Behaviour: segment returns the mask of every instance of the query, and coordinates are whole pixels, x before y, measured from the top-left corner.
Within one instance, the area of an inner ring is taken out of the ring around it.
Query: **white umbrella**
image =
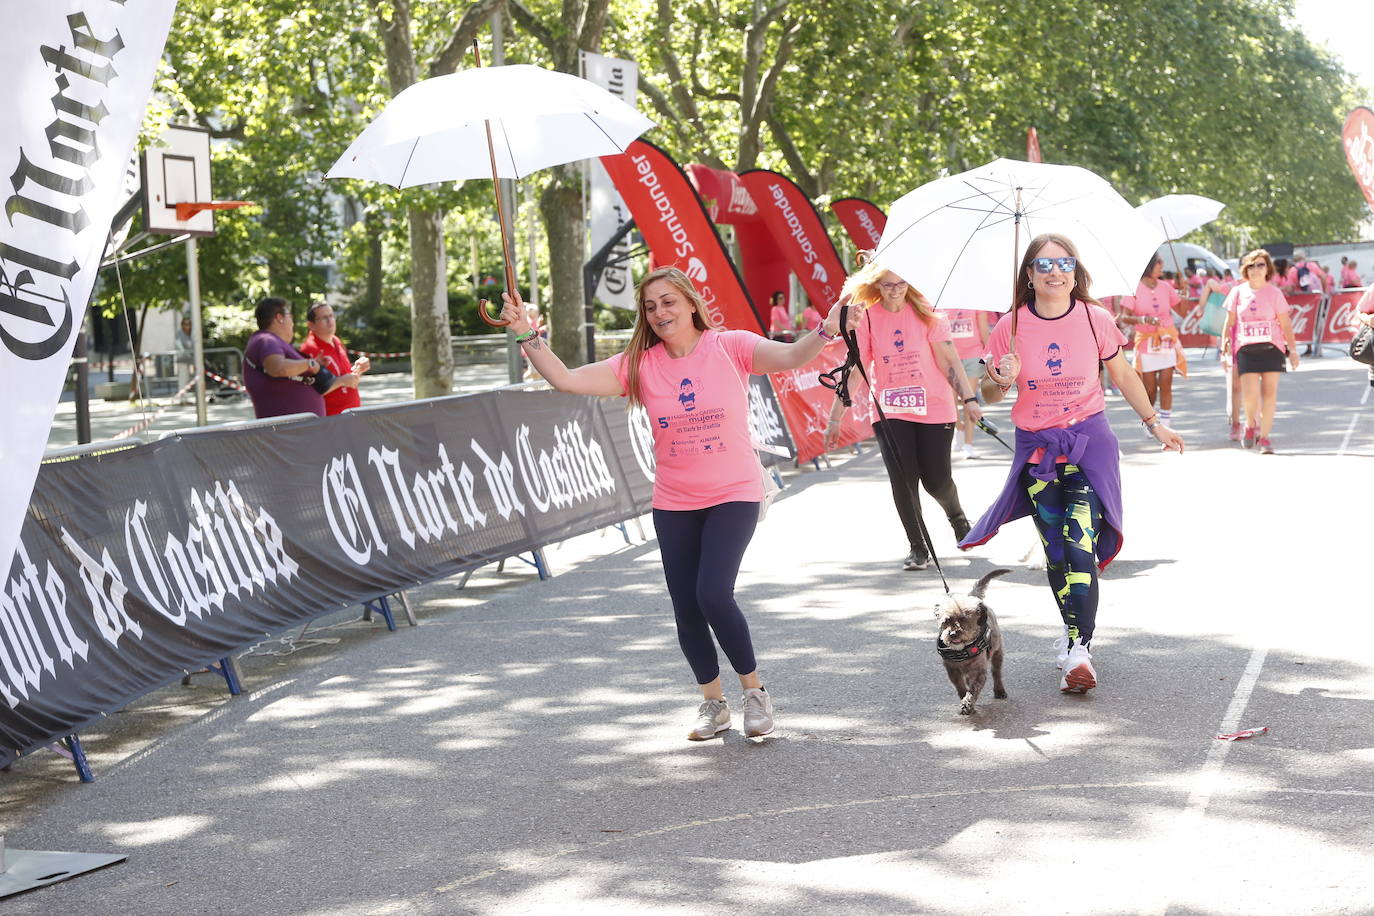
[[[1158,224],[1168,240],[1175,240],[1216,219],[1226,205],[1222,202],[1198,195],[1183,194],[1161,196],[1138,206],[1135,211],[1153,223]]]
[[[574,75],[527,65],[511,65],[467,70],[418,82],[399,93],[353,142],[328,172],[326,178],[362,178],[404,188],[436,182],[491,177],[494,158],[497,178],[520,178],[552,165],[624,152],[631,142],[655,123],[608,91]],[[486,128],[489,121],[494,155],[489,158]]]
[[[1093,278],[1093,296],[1133,294],[1146,264],[1165,239],[1159,227],[1147,221],[1103,179],[1085,168],[999,159],[971,171],[933,181],[903,196],[893,205],[874,259],[918,288],[935,307],[1006,311],[1011,305],[1012,284],[1025,247],[1034,236],[1049,232],[1063,234],[1075,244],[1082,262]]]
[[[325,178],[362,178],[404,188],[437,182],[492,177],[502,238],[507,290],[516,290],[514,263],[501,196],[495,187],[497,178],[520,178],[554,165],[624,152],[630,143],[654,123],[605,89],[573,75],[524,64],[484,68],[474,69],[421,81],[400,92],[353,142],[327,174]],[[482,302],[477,313],[489,325],[500,327],[507,322],[491,318]]]

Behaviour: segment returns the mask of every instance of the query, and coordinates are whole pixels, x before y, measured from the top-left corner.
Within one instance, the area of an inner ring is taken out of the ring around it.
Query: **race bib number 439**
[[[896,387],[883,390],[882,402],[884,411],[888,413],[903,413],[923,416],[927,414],[926,394],[923,387],[917,386]]]

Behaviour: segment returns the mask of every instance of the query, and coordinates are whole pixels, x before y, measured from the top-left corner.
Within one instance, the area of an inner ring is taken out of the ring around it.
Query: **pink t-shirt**
[[[1357,288],[1363,285],[1360,277],[1358,271],[1347,264],[1342,267],[1341,274],[1341,285],[1345,288]]]
[[[1028,306],[1021,307],[1017,318],[1016,351],[1022,363],[1016,382],[1018,393],[1010,415],[1016,426],[1029,431],[1066,427],[1104,410],[1105,400],[1098,373],[1098,359],[1110,359],[1124,346],[1125,340],[1109,312],[1098,306],[1087,306],[1087,319],[1082,301],[1074,300],[1069,310],[1056,319],[1041,319]],[[984,360],[993,367],[1010,350],[1012,317],[1009,313],[1001,318],[991,334]]]
[[[792,324],[789,311],[783,306],[772,306],[770,316],[770,331],[774,333],[784,331],[788,331],[792,330]]]
[[[981,357],[985,342],[980,334],[977,319],[978,311],[965,309],[943,309],[938,312],[950,325],[950,337],[955,347],[958,357],[962,360]]]
[[[1163,280],[1158,281],[1152,290],[1142,281],[1138,284],[1136,295],[1122,298],[1122,308],[1124,313],[1143,317],[1159,318],[1159,329],[1175,327],[1173,307],[1180,301],[1180,297],[1173,285]],[[1140,325],[1135,328],[1136,336],[1134,344],[1137,349],[1142,349],[1147,340],[1153,340],[1149,332],[1153,325]]]
[[[951,340],[949,322],[937,317],[930,326],[910,307],[904,306],[894,313],[879,305],[874,305],[865,311],[863,320],[856,332],[861,358],[878,396],[878,401],[887,419],[936,424],[953,423],[956,418],[954,394],[936,359],[932,344]]]
[[[691,353],[679,359],[671,358],[661,344],[648,348],[641,361],[639,375],[640,393],[653,433],[656,465],[652,507],[667,510],[695,510],[733,501],[758,502],[762,499],[761,470],[749,433],[747,377],[753,370],[755,346],[764,338],[745,330],[717,331],[706,330]],[[629,375],[623,352],[604,361],[616,374],[624,390]]]
[[[1191,275],[1187,278],[1187,284],[1192,298],[1198,298],[1201,290],[1206,285],[1207,277],[1204,273],[1200,275],[1195,273]]]
[[[1287,353],[1287,344],[1278,320],[1278,316],[1289,315],[1290,307],[1283,294],[1277,287],[1267,284],[1255,291],[1248,283],[1235,287],[1228,296],[1224,306],[1236,317],[1236,348],[1254,344],[1272,343],[1282,351]]]
[[[809,305],[802,313],[802,318],[804,326],[808,331],[813,331],[822,325],[823,319],[818,310]]]

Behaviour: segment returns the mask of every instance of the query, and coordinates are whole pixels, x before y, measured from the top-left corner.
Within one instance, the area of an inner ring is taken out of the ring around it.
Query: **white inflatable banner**
[[[79,332],[116,208],[121,201],[124,177],[172,19],[176,0],[46,0],[5,4],[5,26],[0,35],[0,174],[11,176],[0,231],[0,430],[0,568],[9,568],[64,381],[75,337]]]

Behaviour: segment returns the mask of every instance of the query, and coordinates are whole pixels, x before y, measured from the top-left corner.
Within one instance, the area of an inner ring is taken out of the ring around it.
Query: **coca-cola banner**
[[[1302,294],[1290,294],[1286,296],[1290,309],[1290,318],[1296,342],[1302,344],[1309,344],[1314,341],[1317,325],[1319,308],[1323,297],[1321,293],[1304,293]]]
[[[365,410],[271,427],[208,432],[42,465],[10,573],[0,589],[0,765],[69,733],[197,667],[313,616],[615,523],[648,510],[652,484],[652,437],[641,411],[628,413],[622,402],[547,392],[504,391]]]
[[[1323,344],[1348,344],[1354,337],[1360,325],[1356,318],[1358,302],[1365,293],[1364,288],[1351,291],[1333,294],[1327,306],[1319,340]]]
[[[1358,184],[1370,206],[1374,208],[1374,111],[1362,106],[1351,111],[1345,122],[1342,140],[1348,163]]]
[[[839,255],[829,237],[813,204],[789,178],[768,170],[751,170],[739,176],[748,189],[775,241],[805,290],[812,304],[822,315],[826,315],[839,296],[846,274]]]
[[[776,373],[770,376],[795,446],[797,461],[810,461],[825,453],[824,436],[835,398],[834,392],[820,384],[819,375],[843,364],[847,351],[843,341],[837,340],[826,345],[815,359],[799,369]],[[873,437],[872,423],[876,418],[872,400],[860,375],[855,371],[850,377],[850,392],[853,405],[846,413],[836,447],[842,447]]]
[[[651,252],[656,266],[678,266],[693,280],[714,323],[725,327],[767,333],[767,325],[753,304],[698,195],[680,167],[664,151],[639,138],[624,153],[600,159],[628,207]]]
[[[833,201],[830,207],[856,247],[861,250],[876,250],[880,241],[882,232],[886,224],[886,215],[878,206],[862,198],[852,197]]]

